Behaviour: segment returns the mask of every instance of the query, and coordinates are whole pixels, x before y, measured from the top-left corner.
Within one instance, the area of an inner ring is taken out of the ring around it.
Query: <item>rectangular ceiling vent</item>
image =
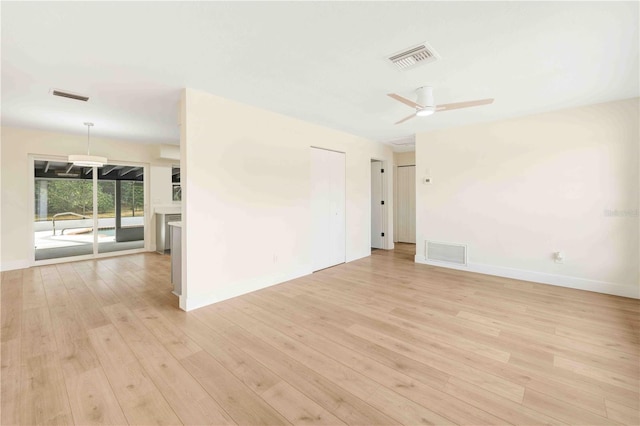
[[[415,139],[413,137],[407,138],[406,138],[389,141],[392,145],[401,146],[410,146],[415,145]]]
[[[408,69],[418,65],[433,62],[439,59],[439,55],[426,43],[422,43],[422,44],[409,48],[390,56],[388,59],[397,69],[402,70]]]
[[[51,93],[55,96],[63,97],[76,100],[83,101],[85,102],[89,100],[89,97],[87,96],[77,94],[60,90],[56,89],[52,89]]]
[[[427,240],[425,251],[427,260],[441,262],[450,263],[458,265],[467,265],[467,246],[462,244],[446,243],[431,241]]]

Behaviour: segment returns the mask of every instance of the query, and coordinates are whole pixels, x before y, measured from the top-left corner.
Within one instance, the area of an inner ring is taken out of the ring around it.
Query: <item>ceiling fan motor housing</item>
[[[424,107],[416,110],[416,115],[421,116],[427,116],[433,114],[435,111],[435,104],[433,96],[433,88],[429,86],[424,86],[416,89],[417,99],[416,103]]]

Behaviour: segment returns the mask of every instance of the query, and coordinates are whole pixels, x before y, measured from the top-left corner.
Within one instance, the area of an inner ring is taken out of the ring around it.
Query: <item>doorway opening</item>
[[[371,162],[371,249],[384,249],[387,236],[385,229],[385,218],[387,202],[385,188],[385,174],[384,163],[380,160],[372,159]]]
[[[397,242],[415,244],[416,240],[416,180],[415,165],[404,165],[397,167],[396,176],[396,203],[394,235]]]

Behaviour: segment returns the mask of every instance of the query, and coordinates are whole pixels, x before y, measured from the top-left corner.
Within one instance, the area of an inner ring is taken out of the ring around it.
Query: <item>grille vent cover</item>
[[[408,69],[418,65],[433,62],[439,59],[439,55],[426,43],[423,43],[393,54],[388,59],[397,69],[402,70]]]
[[[429,260],[441,262],[451,263],[459,265],[467,265],[467,246],[462,244],[446,243],[430,241],[426,240],[426,259]]]
[[[415,139],[413,137],[407,138],[406,138],[389,141],[392,145],[401,146],[411,146],[415,145]]]
[[[87,96],[77,94],[56,89],[52,89],[51,93],[55,96],[63,97],[76,100],[83,101],[85,102],[89,100],[89,97]]]

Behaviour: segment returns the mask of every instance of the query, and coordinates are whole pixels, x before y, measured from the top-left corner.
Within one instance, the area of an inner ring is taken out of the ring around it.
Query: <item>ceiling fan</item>
[[[388,96],[409,106],[416,109],[414,113],[406,117],[395,123],[396,124],[400,124],[417,116],[428,116],[434,113],[456,109],[485,105],[493,103],[494,99],[492,98],[439,105],[435,105],[433,94],[433,88],[429,86],[424,86],[417,89],[416,90],[417,97],[416,102],[412,101],[397,94],[393,93],[388,94]]]

